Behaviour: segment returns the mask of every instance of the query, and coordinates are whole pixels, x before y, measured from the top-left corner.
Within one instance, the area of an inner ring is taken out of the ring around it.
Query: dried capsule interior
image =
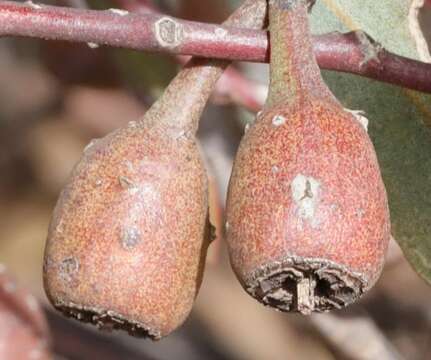
[[[158,340],[162,338],[162,333],[161,331],[139,321],[133,321],[130,317],[119,314],[114,311],[95,308],[84,306],[70,302],[65,303],[57,302],[55,306],[60,311],[66,316],[73,318],[85,323],[89,323],[95,325],[98,329],[111,331],[112,330],[123,330],[135,337],[149,338],[153,340]]]
[[[283,311],[296,311],[306,315],[314,311],[319,312],[342,308],[354,302],[363,293],[365,283],[360,274],[353,273],[337,264],[324,260],[290,257],[287,261],[273,264],[255,271],[246,282],[247,286],[246,290],[254,297],[258,299],[264,304]]]

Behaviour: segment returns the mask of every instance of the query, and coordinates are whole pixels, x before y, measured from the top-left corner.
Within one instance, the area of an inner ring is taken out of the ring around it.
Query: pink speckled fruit
[[[105,327],[122,328],[137,336],[142,335],[157,339],[169,333],[184,321],[190,310],[200,284],[207,245],[207,177],[194,137],[167,135],[171,129],[133,124],[91,144],[74,170],[70,181],[61,194],[51,221],[45,255],[44,276],[47,294],[54,306],[67,315]]]
[[[356,300],[375,283],[381,271],[390,234],[389,214],[385,189],[374,149],[360,116],[342,108],[323,82],[312,52],[308,23],[307,5],[305,1],[275,0],[270,3],[271,61],[271,82],[269,98],[263,110],[240,144],[230,183],[227,206],[227,234],[231,263],[236,274],[246,291],[264,304],[283,311],[296,311],[306,314],[343,307]]]
[[[54,306],[68,316],[106,328],[123,329],[134,335],[158,339],[168,334],[182,324],[190,312],[201,282],[209,235],[207,176],[195,136],[201,114],[215,84],[227,63],[196,59],[191,61],[169,86],[164,94],[145,115],[143,119],[90,144],[72,174],[57,203],[49,229],[44,262],[44,282],[47,295]],[[254,27],[262,27],[265,11],[265,2],[248,0],[229,21],[231,25]],[[178,24],[172,20],[160,35],[170,39],[169,30],[178,33]]]

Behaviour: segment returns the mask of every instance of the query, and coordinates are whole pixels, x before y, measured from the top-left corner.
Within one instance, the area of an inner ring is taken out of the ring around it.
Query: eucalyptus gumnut
[[[44,285],[49,299],[54,306],[66,315],[105,328],[123,329],[134,335],[158,339],[170,333],[183,323],[190,312],[201,282],[207,247],[209,243],[208,194],[207,176],[195,136],[201,114],[215,84],[227,62],[193,59],[176,77],[159,100],[148,111],[142,119],[91,143],[86,149],[59,198],[50,224],[44,262]],[[265,15],[265,2],[249,0],[227,21],[229,25],[262,28]],[[177,34],[182,26],[168,17],[169,28],[156,27],[154,31],[172,31]]]
[[[264,304],[282,311],[295,311],[305,314],[341,308],[353,302],[374,285],[381,271],[390,235],[389,214],[386,193],[375,152],[366,130],[355,112],[345,110],[335,98],[323,81],[312,51],[307,11],[311,1],[292,0],[274,0],[269,3],[269,21],[271,46],[270,89],[266,104],[254,123],[242,138],[235,161],[229,187],[227,206],[227,237],[231,264],[242,285],[249,294]]]

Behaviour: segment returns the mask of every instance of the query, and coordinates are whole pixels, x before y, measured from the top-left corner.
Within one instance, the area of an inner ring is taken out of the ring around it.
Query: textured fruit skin
[[[192,59],[167,87],[163,95],[140,119],[96,142],[87,148],[59,199],[50,225],[44,260],[44,283],[46,292],[52,304],[66,315],[103,327],[123,329],[134,335],[160,339],[181,325],[189,313],[201,282],[207,247],[211,236],[208,211],[208,190],[207,177],[195,137],[201,115],[215,85],[229,62],[200,59]],[[262,28],[265,20],[266,0],[246,0],[224,25],[254,28]],[[172,19],[163,30],[163,38],[175,38],[184,29]],[[154,30],[160,32],[160,27]]]
[[[235,272],[246,291],[263,303],[283,311],[298,311],[306,314],[315,311],[323,311],[348,305],[374,284],[380,274],[390,234],[389,215],[385,188],[382,181],[374,148],[364,128],[351,113],[343,110],[336,102],[324,101],[310,97],[301,97],[287,108],[284,104],[265,108],[255,123],[245,135],[239,147],[230,183],[227,204],[227,236],[231,263]]]
[[[191,310],[192,304],[201,282],[204,259],[208,242],[207,177],[194,136],[188,136],[181,131],[157,126],[151,127],[132,123],[129,127],[117,131],[94,143],[86,150],[59,199],[50,225],[45,254],[44,281],[46,292],[53,305],[66,314],[105,327],[123,328],[134,335],[142,335],[157,339],[169,333],[183,322]]]

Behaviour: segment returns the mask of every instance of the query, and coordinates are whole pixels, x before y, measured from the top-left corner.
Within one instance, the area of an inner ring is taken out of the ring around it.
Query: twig
[[[225,71],[215,87],[211,101],[217,104],[221,104],[225,105],[231,103],[241,106],[255,113],[261,110],[267,95],[267,86],[248,79],[239,71],[234,67],[228,67]],[[116,0],[115,3],[127,10],[135,12],[146,13],[160,13],[151,0]],[[190,56],[176,55],[175,57],[178,62],[183,65],[190,61]]]
[[[0,0],[0,36],[12,35],[57,40],[64,40],[158,52],[233,60],[260,62],[268,62],[268,41],[266,32],[185,21],[153,13],[129,13],[123,10],[98,11],[55,7],[28,3],[24,4]],[[352,73],[413,89],[431,93],[431,65],[396,55],[387,51],[361,31],[345,34],[335,33],[315,37],[314,48],[318,63],[322,68]]]
[[[376,42],[368,35],[362,31],[355,31],[344,34],[336,32],[317,37],[318,41],[314,45],[314,50],[320,67],[326,69],[355,74],[411,89],[431,93],[431,64],[418,61],[396,55],[384,49],[380,44]]]

